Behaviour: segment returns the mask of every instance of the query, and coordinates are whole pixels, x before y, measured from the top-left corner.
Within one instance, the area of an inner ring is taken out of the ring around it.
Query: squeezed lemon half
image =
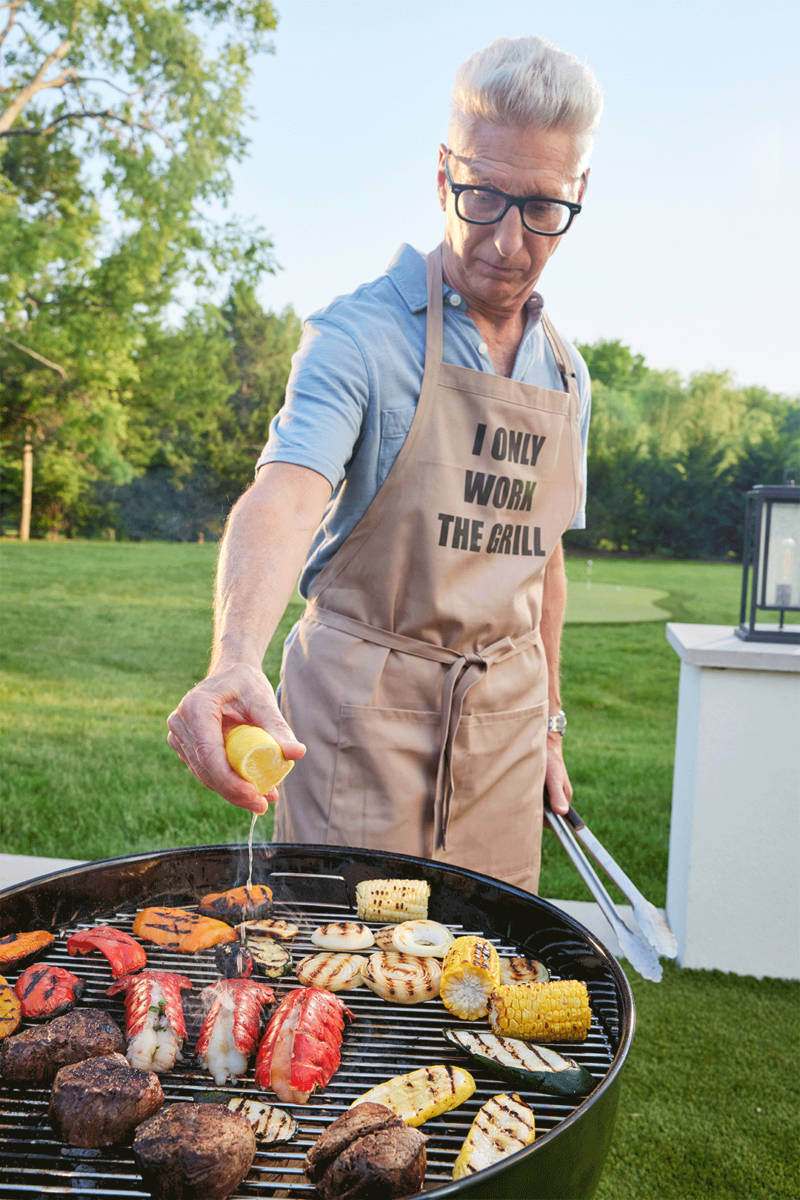
[[[284,778],[294,766],[294,760],[287,760],[275,739],[263,728],[247,725],[239,725],[230,730],[225,739],[225,750],[230,765],[241,777],[252,784],[261,795],[266,794]]]

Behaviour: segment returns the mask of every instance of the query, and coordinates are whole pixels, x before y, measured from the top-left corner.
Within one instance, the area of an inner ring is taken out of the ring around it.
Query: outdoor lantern
[[[744,640],[796,643],[800,641],[800,625],[797,618],[800,613],[800,488],[792,481],[783,485],[757,485],[747,493],[746,502],[740,623],[735,632]],[[757,623],[758,616],[778,613],[778,621]],[[791,624],[785,624],[788,615]]]

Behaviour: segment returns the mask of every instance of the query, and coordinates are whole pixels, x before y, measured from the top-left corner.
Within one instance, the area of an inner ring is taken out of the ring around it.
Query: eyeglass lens
[[[456,202],[458,215],[464,220],[479,223],[492,223],[500,218],[508,204],[504,196],[495,192],[478,189],[464,189],[459,192]],[[531,199],[526,202],[522,208],[523,223],[530,231],[554,234],[560,232],[567,227],[571,218],[570,208],[556,201]]]

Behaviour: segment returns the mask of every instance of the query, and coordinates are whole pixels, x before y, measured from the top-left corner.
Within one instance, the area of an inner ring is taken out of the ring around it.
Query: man
[[[209,674],[169,716],[169,742],[200,780],[235,804],[261,812],[267,801],[229,769],[221,735],[242,721],[268,728],[291,759],[309,755],[283,782],[276,812],[277,840],[370,846],[458,863],[535,891],[538,881],[544,785],[556,811],[565,812],[572,792],[562,756],[558,654],[566,590],[560,535],[582,519],[590,388],[584,363],[551,328],[533,287],[580,207],[588,175],[586,161],[603,102],[594,77],[579,61],[538,38],[498,41],[463,64],[457,77],[448,142],[439,147],[437,184],[445,221],[444,242],[426,258],[405,245],[386,274],[310,318],[293,365],[285,406],[274,422],[252,486],[234,507],[221,548],[216,593],[215,641]],[[300,572],[307,609],[285,644],[279,707],[260,664]]]

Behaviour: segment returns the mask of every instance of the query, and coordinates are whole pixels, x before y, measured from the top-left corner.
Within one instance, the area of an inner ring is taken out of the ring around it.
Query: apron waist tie
[[[434,790],[434,846],[436,850],[445,850],[454,785],[453,774],[453,748],[467,693],[483,677],[489,666],[508,658],[539,640],[538,627],[515,639],[505,637],[477,652],[463,653],[377,627],[321,606],[311,599],[307,604],[306,615],[327,626],[374,644],[425,659],[449,665],[443,681],[441,700],[440,746]]]

